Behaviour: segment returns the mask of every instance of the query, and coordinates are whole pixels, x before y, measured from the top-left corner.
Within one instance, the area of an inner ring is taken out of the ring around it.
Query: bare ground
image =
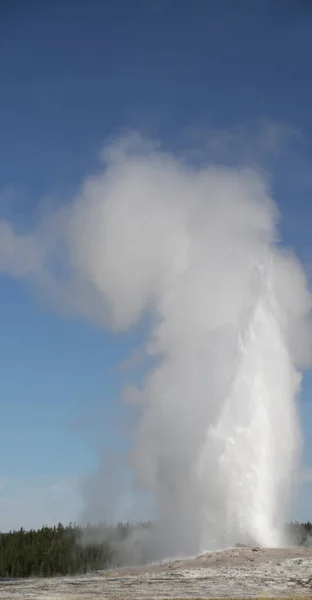
[[[119,599],[134,600],[181,598],[211,598],[308,597],[312,598],[312,549],[303,548],[271,549],[232,548],[218,552],[207,553],[194,559],[179,560],[146,567],[130,568],[102,571],[90,576],[64,577],[49,579],[38,579],[7,581],[0,582],[0,599],[26,598],[36,600],[85,600],[102,599],[115,600]]]

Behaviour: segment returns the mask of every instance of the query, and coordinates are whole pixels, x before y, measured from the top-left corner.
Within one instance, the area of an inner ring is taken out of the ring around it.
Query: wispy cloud
[[[187,141],[188,153],[195,159],[205,161],[213,161],[238,165],[251,165],[264,168],[271,167],[273,162],[287,153],[296,144],[302,139],[302,134],[298,129],[282,122],[270,119],[258,119],[244,125],[237,125],[225,130],[206,127],[195,127],[185,130],[183,135]]]

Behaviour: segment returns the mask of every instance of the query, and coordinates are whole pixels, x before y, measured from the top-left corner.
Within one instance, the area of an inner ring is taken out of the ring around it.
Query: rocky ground
[[[241,598],[264,597],[312,597],[312,549],[299,548],[281,549],[267,549],[238,547],[218,552],[208,553],[193,559],[180,560],[139,568],[124,568],[113,571],[103,571],[90,576],[66,577],[47,579],[7,581],[0,582],[0,599],[28,598],[35,600],[88,600],[99,599],[118,600],[137,600],[173,598]]]

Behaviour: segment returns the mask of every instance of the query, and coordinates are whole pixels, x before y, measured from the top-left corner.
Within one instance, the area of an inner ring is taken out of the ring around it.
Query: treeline
[[[129,540],[128,549],[130,553],[135,550],[135,536],[129,534],[148,526],[148,522],[137,525],[125,524],[119,524],[113,527],[100,526],[91,526],[81,527],[71,524],[65,527],[61,523],[55,527],[43,527],[39,530],[26,531],[22,529],[5,533],[0,533],[0,578],[25,578],[33,576],[46,577],[65,575],[83,574],[108,568],[120,564],[120,550],[122,546],[126,547]],[[310,545],[312,530],[311,522],[301,523],[296,522],[289,524],[289,538],[294,545]]]
[[[103,541],[94,543],[90,534],[90,540],[87,544],[83,544],[84,529],[71,525],[64,527],[61,523],[56,527],[43,527],[39,530],[26,531],[22,529],[6,533],[0,533],[0,578],[26,578],[32,576],[49,577],[59,575],[81,574],[109,567],[112,559],[112,551],[108,543]]]
[[[312,546],[312,523],[308,521],[304,523],[296,522],[289,523],[288,528],[288,537],[291,543],[296,546]]]

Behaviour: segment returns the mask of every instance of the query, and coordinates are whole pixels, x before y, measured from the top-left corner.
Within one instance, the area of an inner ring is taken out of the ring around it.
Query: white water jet
[[[241,288],[238,306],[226,303],[226,316],[231,315],[232,323],[222,322],[216,327],[210,324],[211,313],[200,315],[201,329],[181,347],[166,345],[169,355],[149,377],[143,393],[150,405],[142,407],[142,415],[138,433],[138,446],[145,456],[137,459],[141,467],[151,448],[157,457],[158,472],[154,474],[158,517],[154,539],[157,556],[191,555],[232,545],[238,542],[273,547],[284,546],[284,526],[291,499],[294,472],[299,466],[300,436],[297,411],[297,401],[302,376],[295,365],[290,333],[296,321],[300,337],[300,320],[287,321],[287,289],[281,288],[287,271],[286,281],[295,281],[297,264],[280,256],[276,248],[264,245],[248,264],[245,290]],[[196,282],[203,292],[209,280],[211,265],[208,259],[202,275]],[[165,326],[162,321],[155,326],[154,337],[162,337],[158,330]],[[147,431],[149,436],[156,433],[156,439],[139,439]],[[216,298],[220,292],[216,286],[209,294]],[[196,311],[188,320],[199,318]],[[154,475],[149,465],[147,473]]]
[[[275,296],[272,278],[272,268],[264,267],[261,271],[262,285],[248,321],[239,333],[238,344],[238,353],[234,378],[215,425],[209,427],[206,444],[200,459],[200,476],[205,478],[205,471],[212,451],[217,462],[217,488],[224,491],[220,499],[219,522],[210,524],[215,536],[230,545],[238,541],[249,542],[253,541],[264,546],[282,546],[284,542],[283,529],[283,519],[290,497],[292,476],[298,454],[299,432],[295,400],[300,384],[300,376],[294,367],[282,332],[279,318],[281,311]],[[203,550],[211,543],[211,531],[208,527],[202,538]],[[207,496],[207,509],[209,509],[209,490]]]

